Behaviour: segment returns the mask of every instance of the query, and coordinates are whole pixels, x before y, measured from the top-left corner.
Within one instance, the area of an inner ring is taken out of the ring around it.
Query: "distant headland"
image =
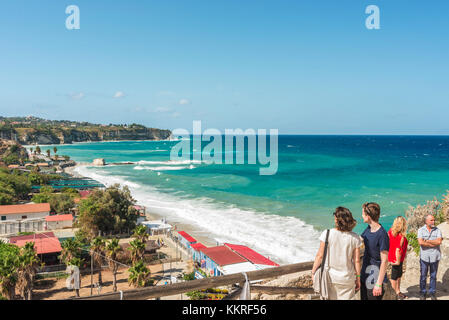
[[[76,142],[89,142],[110,141],[133,140],[165,140],[171,138],[171,131],[162,129],[153,128],[149,128],[139,124],[111,124],[107,125],[101,124],[94,124],[86,122],[80,122],[64,120],[47,120],[31,116],[26,117],[0,117],[0,139],[13,140],[23,145],[46,144],[70,144]]]

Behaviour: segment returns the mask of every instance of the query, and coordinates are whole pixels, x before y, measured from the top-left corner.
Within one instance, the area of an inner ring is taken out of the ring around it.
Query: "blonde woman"
[[[390,279],[391,284],[397,295],[397,299],[401,300],[408,298],[406,295],[400,292],[400,285],[401,279],[403,272],[403,262],[407,254],[407,250],[408,242],[406,238],[406,231],[407,227],[405,218],[401,216],[395,217],[395,219],[391,228],[388,233],[390,244],[388,258],[388,260],[392,266],[391,278]]]

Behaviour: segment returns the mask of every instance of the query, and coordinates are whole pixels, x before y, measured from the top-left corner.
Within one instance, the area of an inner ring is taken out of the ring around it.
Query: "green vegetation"
[[[123,251],[123,250],[119,244],[119,239],[115,238],[110,240],[110,241],[106,243],[105,251],[106,255],[108,258],[109,266],[113,274],[113,291],[116,292],[117,290],[117,284],[116,278],[119,264],[117,262],[117,257],[119,253]]]
[[[229,293],[228,290],[224,290],[211,288],[208,289],[192,291],[185,294],[190,297],[190,300],[221,300]]]
[[[147,139],[166,139],[171,135],[171,131],[152,128],[148,128],[142,125],[136,124],[114,124],[104,125],[85,122],[48,120],[35,117],[14,117],[10,118],[4,117],[0,117],[0,131],[5,138],[12,139],[17,137],[20,143],[27,144],[42,143],[38,140],[43,138],[47,141],[55,144],[64,143],[70,143],[73,141],[98,141],[124,139],[134,139],[138,140]],[[36,147],[36,151],[39,155],[41,152]],[[58,150],[53,148],[55,155]]]
[[[186,281],[190,281],[195,279],[195,271],[194,271],[190,273],[185,274],[187,273],[185,273],[183,274],[182,279]]]
[[[128,281],[129,285],[136,287],[144,287],[152,285],[154,282],[154,280],[150,278],[151,274],[150,271],[141,260],[137,262],[130,268],[129,269],[129,276]]]
[[[419,256],[420,250],[420,246],[418,242],[417,235],[415,232],[409,232],[406,237],[410,246],[413,248],[414,253],[418,256]]]
[[[103,190],[96,190],[86,199],[81,200],[79,204],[79,215],[77,225],[91,239],[98,235],[113,234],[118,234],[135,228],[138,216],[137,210],[134,208],[135,202],[129,190],[126,186],[121,189],[119,185],[114,185]]]
[[[51,212],[61,214],[66,214],[70,213],[75,204],[73,199],[80,194],[77,191],[69,188],[63,189],[61,193],[54,193],[54,189],[50,186],[43,186],[38,194],[33,195],[32,201],[36,203],[50,203]]]
[[[17,201],[25,198],[31,190],[31,184],[27,175],[15,170],[11,174],[8,169],[0,168],[0,205],[4,205],[13,204]]]
[[[44,185],[53,179],[62,178],[58,175],[43,174],[36,172],[25,172],[17,170],[12,170],[0,167],[0,205],[8,205],[17,203],[20,200],[26,200],[31,190],[31,186],[36,185]],[[41,203],[46,202],[44,196],[36,196],[36,202]],[[50,189],[44,189],[48,193]]]
[[[10,165],[21,165],[25,163],[28,159],[28,155],[25,149],[19,144],[13,141],[8,141],[0,140],[0,160],[4,162],[7,166]]]
[[[17,287],[23,300],[31,300],[32,296],[34,278],[38,267],[41,263],[37,256],[33,243],[27,243],[24,247],[20,248],[14,245],[0,242],[0,292],[3,297],[9,300],[14,298],[16,287]]]
[[[438,201],[436,198],[430,201],[428,201],[423,205],[419,205],[415,207],[411,207],[406,211],[407,225],[407,239],[410,245],[417,256],[419,256],[420,246],[418,242],[417,235],[418,229],[425,225],[425,218],[430,214],[435,217],[435,225],[438,225],[447,221],[449,221],[449,193],[444,195],[442,200]]]
[[[94,264],[99,268],[98,275],[98,282],[101,286],[102,284],[102,277],[101,268],[103,264],[104,260],[103,256],[105,255],[106,245],[106,240],[101,237],[96,237],[91,241],[90,248],[90,254],[92,257]]]

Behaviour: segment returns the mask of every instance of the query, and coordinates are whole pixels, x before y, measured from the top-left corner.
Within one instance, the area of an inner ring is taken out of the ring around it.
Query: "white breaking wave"
[[[141,166],[137,166],[132,169],[136,170],[142,170],[161,171],[182,170],[187,169],[192,169],[196,168],[192,165],[188,167],[186,166],[159,166],[153,167]]]
[[[246,245],[282,264],[312,261],[319,246],[319,232],[296,217],[289,217],[260,213],[248,210],[243,210],[233,206],[220,205],[208,198],[187,199],[160,192],[152,186],[136,184],[119,177],[99,174],[96,168],[79,166],[74,170],[80,174],[94,179],[108,186],[117,183],[128,186],[134,197],[139,203],[148,207],[149,211],[164,216],[169,220],[171,218],[196,227],[202,231],[206,231],[212,239],[220,239],[220,241]]]
[[[137,162],[138,165],[177,165],[196,164],[201,164],[202,162],[198,160],[178,160],[158,161],[150,161],[142,160]]]

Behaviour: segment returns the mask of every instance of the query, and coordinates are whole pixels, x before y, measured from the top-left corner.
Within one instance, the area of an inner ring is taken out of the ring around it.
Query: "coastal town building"
[[[270,267],[276,267],[280,265],[276,263],[265,257],[247,246],[227,243],[223,244],[232,250],[253,264],[254,264],[257,269],[264,269]]]
[[[23,247],[28,242],[33,242],[37,254],[41,260],[43,262],[47,265],[52,265],[58,263],[58,255],[61,253],[62,249],[59,239],[55,236],[53,232],[48,232],[44,233],[30,235],[11,237],[9,240],[10,243],[18,246],[19,247]]]
[[[194,262],[199,263],[201,262],[202,256],[201,249],[207,248],[206,246],[201,243],[197,242],[198,243],[191,244],[191,249],[190,253]]]
[[[184,231],[179,231],[178,234],[178,240],[182,246],[183,246],[187,249],[190,250],[192,244],[196,243],[197,241],[197,240]]]
[[[202,253],[201,268],[206,271],[207,274],[211,276],[219,276],[224,274],[230,270],[238,269],[240,266],[234,266],[234,268],[229,267],[230,265],[239,264],[245,263],[245,266],[247,266],[248,261],[225,246],[215,246],[217,247],[204,248],[200,249]]]
[[[31,204],[9,205],[0,205],[0,221],[16,220],[35,219],[44,218],[50,214],[50,203],[43,203],[39,204]]]
[[[68,228],[72,228],[73,224],[73,215],[71,214],[67,214],[63,215],[50,215],[45,217],[46,225],[46,229],[49,230],[63,229]]]
[[[142,221],[137,224],[139,224],[143,225],[147,228],[147,232],[152,236],[155,235],[159,235],[166,234],[172,229],[172,225],[166,223],[162,220],[155,220],[153,221]]]

